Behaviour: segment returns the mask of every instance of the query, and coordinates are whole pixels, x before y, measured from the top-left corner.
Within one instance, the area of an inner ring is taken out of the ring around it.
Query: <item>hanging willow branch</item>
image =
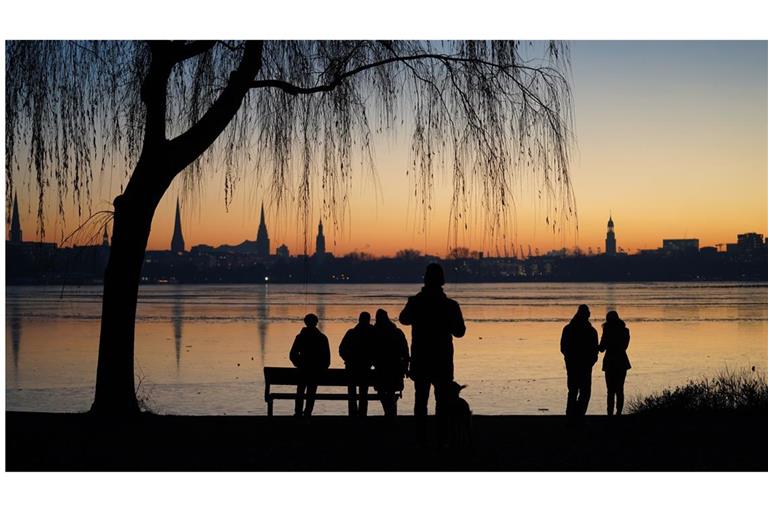
[[[408,172],[415,186],[414,195],[426,219],[437,173],[449,172],[453,186],[451,217],[454,236],[465,227],[467,212],[474,207],[485,214],[485,224],[494,237],[507,234],[506,215],[516,202],[515,185],[527,179],[537,200],[544,202],[547,222],[556,230],[577,214],[568,173],[572,122],[567,47],[559,43],[523,43],[511,41],[265,41],[260,70],[242,106],[215,143],[182,174],[186,188],[197,189],[208,172],[224,172],[225,206],[248,172],[267,184],[278,208],[290,199],[299,201],[307,228],[314,184],[321,187],[324,213],[335,218],[346,206],[354,167],[374,171],[373,143],[377,132],[409,129],[411,162]],[[38,193],[38,221],[41,237],[45,232],[44,200],[52,190],[62,216],[66,198],[90,212],[94,173],[117,168],[127,180],[140,155],[145,118],[140,88],[151,60],[149,43],[133,41],[12,41],[6,43],[6,145],[7,205],[12,195],[15,177],[27,172]],[[184,43],[177,46],[184,56],[174,68],[168,87],[166,138],[170,140],[194,126],[213,103],[243,56],[243,43],[232,41]]]

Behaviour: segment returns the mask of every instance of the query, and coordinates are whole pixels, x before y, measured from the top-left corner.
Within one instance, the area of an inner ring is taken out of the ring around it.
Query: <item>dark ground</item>
[[[582,425],[570,425],[563,416],[474,416],[471,450],[443,448],[436,436],[437,428],[434,416],[421,423],[413,417],[398,417],[393,423],[379,416],[360,420],[344,417],[315,417],[308,421],[289,417],[194,417],[143,415],[129,422],[118,423],[97,419],[85,414],[6,413],[6,471],[143,470],[209,471],[224,470],[272,471],[295,470],[500,470],[507,471],[720,470],[768,470],[768,418],[764,416],[626,416],[619,418],[587,417]]]

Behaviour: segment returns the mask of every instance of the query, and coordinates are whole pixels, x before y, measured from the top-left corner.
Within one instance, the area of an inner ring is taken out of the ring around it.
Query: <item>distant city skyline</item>
[[[290,200],[279,211],[269,194],[269,184],[249,174],[237,185],[230,208],[224,206],[224,172],[208,173],[198,190],[182,191],[180,178],[156,209],[148,250],[167,250],[174,230],[176,201],[180,199],[185,248],[201,244],[216,246],[256,239],[262,202],[272,247],[286,245],[292,255],[312,251],[317,222],[324,221],[327,251],[339,254],[360,251],[383,257],[409,247],[430,254],[446,254],[452,247],[463,246],[492,255],[521,246],[538,248],[541,253],[562,248],[605,248],[606,221],[610,215],[616,224],[617,250],[634,251],[659,247],[664,238],[699,238],[701,247],[730,243],[738,233],[768,232],[768,77],[768,42],[572,42],[572,65],[576,144],[572,164],[572,179],[579,214],[563,233],[553,233],[545,218],[544,203],[535,203],[536,192],[523,183],[516,192],[516,215],[510,218],[507,239],[492,239],[483,225],[483,212],[474,207],[454,240],[450,228],[450,175],[436,176],[433,205],[425,220],[414,198],[408,168],[409,134],[405,131],[375,138],[376,180],[360,169],[356,169],[346,210],[335,212],[343,218],[338,223],[323,210],[317,182],[305,233],[300,225],[300,205]],[[72,204],[65,204],[66,224],[58,217],[55,193],[50,194],[46,205],[47,229],[45,241],[58,243],[81,223]],[[122,168],[94,176],[92,211],[108,210],[125,181]],[[21,227],[26,240],[37,240],[37,192],[22,179],[17,181]]]

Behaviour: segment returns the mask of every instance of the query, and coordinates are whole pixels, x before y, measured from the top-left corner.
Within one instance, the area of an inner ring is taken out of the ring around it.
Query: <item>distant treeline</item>
[[[146,283],[178,282],[183,283],[329,283],[421,283],[426,264],[433,261],[442,262],[448,282],[529,282],[534,281],[573,282],[649,281],[768,280],[768,256],[764,254],[736,255],[723,252],[707,253],[701,252],[672,254],[532,256],[524,259],[488,257],[475,253],[449,258],[422,255],[412,251],[401,252],[397,257],[374,258],[364,254],[354,254],[338,257],[327,255],[258,258],[252,254],[196,251],[177,254],[166,251],[148,251],[142,271],[142,281]],[[102,276],[109,249],[104,247],[49,250],[45,252],[7,253],[6,274],[8,284],[79,284],[98,283]]]

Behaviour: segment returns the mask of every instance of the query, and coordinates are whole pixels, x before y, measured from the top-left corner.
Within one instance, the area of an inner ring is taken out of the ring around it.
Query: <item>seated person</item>
[[[407,371],[409,362],[409,353],[407,340],[404,334],[389,318],[386,310],[380,309],[376,311],[376,323],[374,329],[374,345],[373,358],[375,378],[375,385],[380,397],[385,416],[397,416],[397,405],[395,393],[402,391],[404,386],[404,377]]]
[[[297,395],[295,409],[295,416],[311,416],[314,404],[317,386],[314,382],[317,373],[328,368],[330,364],[330,352],[328,339],[317,327],[319,319],[315,314],[307,314],[304,319],[305,326],[296,337],[290,351],[290,360],[302,373],[301,383],[297,386]],[[303,407],[305,390],[306,392],[306,407]]]
[[[358,415],[367,416],[367,402],[368,384],[366,380],[372,364],[371,349],[373,327],[370,322],[371,318],[370,313],[364,311],[359,314],[358,324],[347,331],[339,346],[339,354],[343,360],[350,378],[350,383],[348,387],[349,397],[349,416]],[[359,387],[358,400],[354,398]]]

